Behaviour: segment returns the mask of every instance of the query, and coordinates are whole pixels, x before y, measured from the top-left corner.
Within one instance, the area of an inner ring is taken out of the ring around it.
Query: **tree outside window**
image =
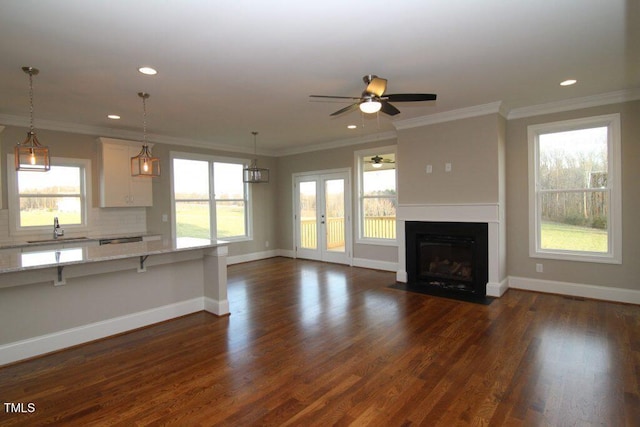
[[[532,241],[536,243],[532,254],[554,257],[583,260],[579,257],[619,259],[620,196],[619,173],[619,122],[615,120],[617,116],[605,116],[600,118],[586,119],[530,127],[530,140],[533,164],[533,232]]]

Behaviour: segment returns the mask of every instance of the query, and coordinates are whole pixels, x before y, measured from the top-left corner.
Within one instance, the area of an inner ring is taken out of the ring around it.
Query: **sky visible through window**
[[[46,190],[55,187],[60,188],[64,188],[66,192],[80,193],[80,176],[78,167],[52,166],[50,170],[46,172],[18,171],[18,179],[19,193],[51,193]]]

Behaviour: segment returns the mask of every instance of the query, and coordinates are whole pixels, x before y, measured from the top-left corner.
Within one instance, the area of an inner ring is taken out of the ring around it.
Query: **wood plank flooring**
[[[396,277],[392,273],[300,260],[276,258],[229,267],[229,298],[232,315],[221,318],[202,312],[0,369],[0,401],[25,404],[25,413],[9,413],[0,407],[0,426],[76,425],[281,426],[347,425],[364,426],[453,426],[457,425],[512,426],[640,426],[640,307],[512,290],[487,306],[388,289]],[[35,404],[35,412],[28,413],[26,403]]]

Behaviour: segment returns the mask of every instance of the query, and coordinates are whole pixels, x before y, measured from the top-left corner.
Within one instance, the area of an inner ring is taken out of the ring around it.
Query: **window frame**
[[[364,196],[364,158],[371,157],[383,153],[390,153],[394,154],[396,161],[394,170],[395,174],[396,192],[395,197],[384,197],[395,200],[396,210],[396,226],[397,224],[398,188],[398,169],[397,146],[393,145],[391,146],[386,146],[360,150],[354,152],[355,172],[356,170],[357,202],[356,243],[361,244],[387,246],[398,246],[398,237],[396,233],[396,239],[389,239],[364,237],[364,201],[367,197]]]
[[[588,262],[622,264],[622,252],[621,169],[622,165],[621,154],[620,115],[616,114],[589,117],[539,124],[528,126],[529,206],[529,255],[533,258],[539,258]],[[538,175],[540,155],[539,148],[539,135],[592,128],[607,127],[607,185],[605,189],[609,197],[609,214],[607,219],[608,249],[607,253],[553,249],[541,249],[541,208],[540,203],[541,195],[545,193],[540,187]]]
[[[171,177],[170,182],[172,214],[171,232],[174,239],[176,238],[176,204],[174,186],[174,159],[190,160],[197,161],[204,161],[208,162],[209,193],[209,203],[210,221],[211,239],[215,240],[219,239],[232,242],[253,241],[252,193],[251,188],[247,183],[243,183],[244,190],[245,216],[245,235],[220,238],[217,235],[217,219],[216,210],[218,201],[233,201],[226,199],[216,199],[215,194],[214,167],[214,163],[229,163],[242,165],[243,168],[248,167],[249,163],[248,159],[182,152],[172,152],[170,154],[170,173]]]
[[[91,161],[88,159],[57,157],[51,157],[51,167],[76,167],[80,169],[80,185],[81,189],[80,194],[81,220],[81,224],[60,224],[65,231],[73,233],[89,231],[89,214],[90,208],[89,204],[92,199],[91,190]],[[14,154],[7,154],[7,170],[12,172],[7,173],[8,208],[10,229],[9,231],[11,236],[25,236],[49,232],[52,232],[53,222],[53,216],[51,225],[39,226],[20,226],[20,199],[17,175],[14,165]],[[35,173],[44,173],[42,172],[32,172]]]

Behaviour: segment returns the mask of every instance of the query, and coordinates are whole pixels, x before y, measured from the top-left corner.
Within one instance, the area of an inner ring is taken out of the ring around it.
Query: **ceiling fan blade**
[[[318,98],[322,98],[341,99],[346,99],[359,100],[360,98],[361,97],[356,97],[338,96],[333,96],[315,95],[309,95],[309,97]]]
[[[400,112],[398,109],[383,99],[381,102],[381,111],[386,114],[391,115],[391,116],[399,114]]]
[[[358,108],[359,103],[354,103],[331,114],[329,115],[332,116],[336,116],[346,112],[354,110]]]
[[[366,91],[368,93],[374,94],[379,97],[383,94],[386,89],[387,81],[386,79],[375,77],[371,81],[367,86]]]
[[[431,101],[436,100],[437,96],[436,94],[388,94],[384,98],[392,102],[410,102],[427,101]]]

